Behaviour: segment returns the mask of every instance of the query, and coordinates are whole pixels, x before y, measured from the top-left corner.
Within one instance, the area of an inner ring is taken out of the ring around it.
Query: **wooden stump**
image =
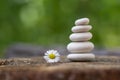
[[[1,59],[0,62],[0,80],[120,80],[120,59],[119,57],[111,56],[97,56],[95,61],[89,62],[70,62],[64,57],[62,57],[62,61],[58,63],[50,64],[46,63],[42,57],[24,58],[19,58],[5,59]]]

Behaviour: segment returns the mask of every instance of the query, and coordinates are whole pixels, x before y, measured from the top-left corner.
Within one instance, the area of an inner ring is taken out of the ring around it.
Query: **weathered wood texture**
[[[39,57],[29,58],[15,58],[4,60],[6,59],[1,59],[0,62],[0,80],[120,80],[120,58],[118,57],[112,56],[108,56],[102,57],[104,56],[98,56],[100,57],[96,57],[96,60],[91,62],[70,62],[64,57],[62,57],[62,61],[58,63],[53,64],[49,64],[45,62],[43,58]]]

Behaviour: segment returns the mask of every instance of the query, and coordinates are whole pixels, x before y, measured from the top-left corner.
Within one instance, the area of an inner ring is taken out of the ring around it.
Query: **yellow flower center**
[[[50,55],[49,53],[49,58],[52,59],[54,59],[56,57],[55,54],[51,53]]]

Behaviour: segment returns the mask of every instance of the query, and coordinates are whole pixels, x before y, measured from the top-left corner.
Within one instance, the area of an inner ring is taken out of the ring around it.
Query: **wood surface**
[[[68,60],[67,60],[65,56],[61,57],[61,62],[57,63],[53,63],[51,64],[46,62],[43,58],[44,57],[40,57],[24,58],[20,58],[2,59],[0,61],[0,80],[120,80],[120,60],[119,56],[97,56],[95,60],[90,62],[71,62]]]

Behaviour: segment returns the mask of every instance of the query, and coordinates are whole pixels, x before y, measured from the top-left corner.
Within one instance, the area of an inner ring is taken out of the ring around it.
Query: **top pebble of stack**
[[[81,25],[85,25],[89,24],[89,19],[87,18],[81,18],[83,19],[79,19],[75,21],[75,25],[77,26]]]

